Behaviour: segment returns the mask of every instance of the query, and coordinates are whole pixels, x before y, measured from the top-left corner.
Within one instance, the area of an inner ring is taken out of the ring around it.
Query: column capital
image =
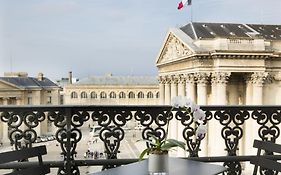
[[[250,79],[251,83],[258,85],[262,85],[268,80],[269,74],[268,72],[255,72],[252,74],[251,75]]]
[[[214,72],[213,74],[212,72],[211,79],[212,83],[221,84],[226,84],[228,81],[231,74],[230,72]]]
[[[171,84],[171,75],[166,75],[164,78],[164,84]]]
[[[159,84],[164,84],[165,82],[165,77],[161,76],[158,76],[158,80]]]
[[[179,77],[179,82],[177,83],[181,84],[185,84],[186,80],[186,78],[184,74],[180,74],[178,75]]]
[[[274,79],[277,81],[281,81],[281,73],[280,72],[274,75]]]
[[[190,74],[184,74],[184,77],[186,81],[186,83],[194,84],[196,80],[195,79],[195,75],[192,73],[188,73]]]
[[[173,84],[178,84],[180,78],[179,75],[171,75],[170,77],[172,85]]]
[[[210,73],[202,72],[198,72],[200,73],[196,73],[195,75],[196,81],[197,79],[197,84],[207,84],[209,79]]]

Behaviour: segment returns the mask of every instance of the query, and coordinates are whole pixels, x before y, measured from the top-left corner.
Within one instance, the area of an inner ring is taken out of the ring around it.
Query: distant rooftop
[[[267,40],[281,40],[281,25],[274,25],[252,24],[243,24],[221,23],[207,23],[193,22],[179,28],[186,34],[193,39],[208,39],[221,37],[222,38],[240,37],[243,38],[263,38]]]
[[[156,76],[117,76],[108,75],[104,76],[94,76],[82,79],[76,83],[75,84],[95,85],[158,85],[158,81]]]
[[[28,77],[28,74],[24,72],[11,72],[7,73],[4,73],[4,77],[0,77],[0,80],[5,81],[12,84],[16,86],[27,88],[35,88],[54,87],[58,87],[57,84],[56,84],[50,80],[48,78],[44,77],[42,73],[39,73],[37,78],[32,77]]]

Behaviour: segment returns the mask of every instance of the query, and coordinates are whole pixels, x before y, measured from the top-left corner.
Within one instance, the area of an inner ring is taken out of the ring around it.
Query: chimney
[[[38,73],[38,77],[36,78],[40,81],[43,81],[44,75],[43,77],[43,73],[39,72],[41,73]]]
[[[72,84],[72,71],[70,71],[69,74],[69,84]]]

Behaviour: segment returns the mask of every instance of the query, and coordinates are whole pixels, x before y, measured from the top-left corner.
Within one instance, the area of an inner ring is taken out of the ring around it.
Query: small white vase
[[[168,170],[169,166],[168,164],[169,162],[169,158],[168,154],[150,154],[148,160],[148,168],[149,174],[168,174]]]

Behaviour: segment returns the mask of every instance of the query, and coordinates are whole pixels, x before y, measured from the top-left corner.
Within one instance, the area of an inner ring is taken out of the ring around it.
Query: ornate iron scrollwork
[[[91,115],[92,120],[97,122],[99,126],[102,126],[102,128],[99,135],[100,138],[103,142],[105,147],[105,151],[107,159],[117,159],[117,155],[119,152],[120,143],[124,138],[125,133],[122,127],[123,126],[130,120],[132,119],[132,115],[131,111],[127,110],[124,110],[120,108],[114,109],[116,108],[101,108],[103,109],[93,111]],[[102,167],[102,169],[106,169],[116,167],[115,165],[107,165]]]

